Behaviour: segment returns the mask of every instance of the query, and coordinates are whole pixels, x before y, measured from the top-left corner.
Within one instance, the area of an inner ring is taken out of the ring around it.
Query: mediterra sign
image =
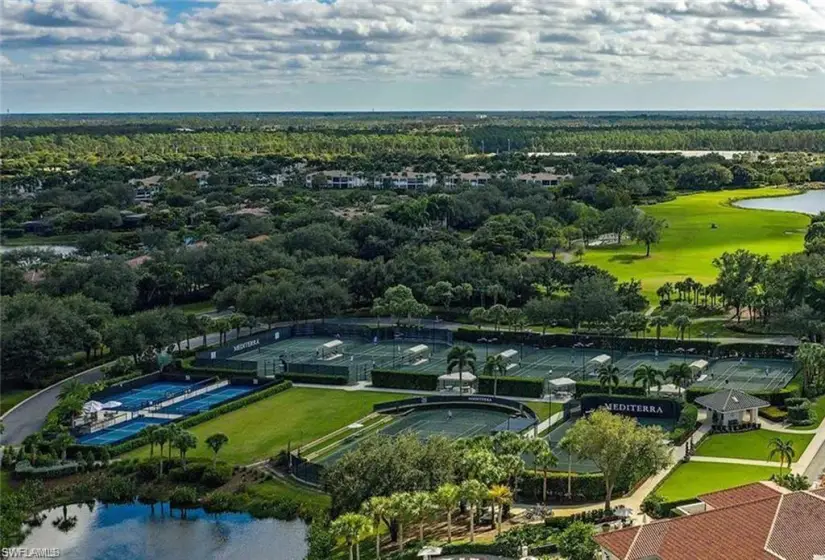
[[[260,339],[250,340],[233,346],[233,353],[235,353],[255,347],[260,345]]]
[[[601,394],[582,395],[581,402],[581,409],[586,416],[599,408],[604,408],[613,413],[635,417],[670,418],[678,418],[681,411],[681,406],[678,402],[671,399],[605,395]]]

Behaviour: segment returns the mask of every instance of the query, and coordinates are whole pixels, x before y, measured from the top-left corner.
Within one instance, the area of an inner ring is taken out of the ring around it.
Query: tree
[[[487,497],[488,493],[488,488],[482,483],[474,479],[468,479],[463,482],[460,488],[460,493],[462,500],[466,501],[469,515],[470,542],[474,542],[474,521],[476,512]]]
[[[688,364],[682,363],[671,364],[665,372],[665,376],[670,379],[677,388],[680,395],[681,395],[682,388],[686,387],[693,379],[693,372]]]
[[[216,464],[218,454],[222,447],[229,442],[229,437],[222,433],[215,433],[206,438],[205,442],[209,448],[213,451],[214,455],[213,460],[213,465]]]
[[[580,521],[576,521],[570,525],[559,535],[557,543],[559,553],[565,558],[569,560],[592,560],[598,550],[598,545],[593,538],[595,531],[594,526]]]
[[[476,368],[476,356],[472,348],[468,346],[453,346],[450,350],[447,356],[447,373],[451,373],[457,369],[459,373],[459,386],[461,391],[463,391],[463,375],[466,368],[470,373],[475,374]]]
[[[618,244],[621,245],[622,241],[622,235],[627,231],[632,229],[634,224],[637,219],[637,210],[632,207],[620,206],[606,210],[603,215],[603,225],[608,232],[616,234]]]
[[[408,492],[399,492],[394,494],[390,498],[390,509],[392,516],[396,521],[398,529],[398,546],[399,552],[403,552],[404,548],[404,528],[406,524],[415,518],[414,506],[412,500],[412,494]]]
[[[763,280],[767,265],[768,255],[757,255],[743,249],[739,249],[733,253],[724,252],[720,257],[713,260],[713,264],[719,271],[716,282],[717,289],[727,303],[735,308],[737,321],[741,321],[741,308],[745,303],[749,289]]]
[[[153,434],[161,427],[158,425],[149,425],[141,430],[139,436],[149,443],[150,449],[150,458],[153,458],[154,447],[157,443],[155,438]]]
[[[653,475],[669,463],[669,450],[664,441],[664,434],[659,427],[641,427],[635,419],[612,414],[605,409],[600,409],[577,421],[564,436],[569,442],[569,447],[579,458],[592,460],[603,474],[605,489],[605,509],[610,509],[612,493],[619,476],[627,473],[632,470],[644,475]]]
[[[353,560],[353,549],[355,549],[355,558],[360,560],[360,541],[369,530],[371,520],[363,515],[355,513],[345,513],[333,521],[330,526],[331,532],[338,537],[344,539],[349,549],[349,559]]]
[[[170,442],[170,433],[168,429],[169,428],[161,427],[154,431],[150,436],[159,447],[160,450],[159,455],[159,477],[163,477],[163,461],[164,457],[163,452],[164,445]]]
[[[373,303],[373,314],[377,316],[388,314],[395,320],[396,324],[400,325],[403,317],[409,320],[415,317],[422,317],[429,312],[429,308],[424,304],[418,302],[415,297],[411,289],[403,285],[397,285],[386,289],[382,297],[376,298]]]
[[[493,485],[487,494],[493,508],[493,518],[495,521],[497,530],[497,534],[501,535],[501,527],[503,510],[504,506],[512,503],[512,492],[507,486],[497,485]]]
[[[495,304],[487,310],[487,320],[492,321],[495,327],[495,331],[498,332],[500,324],[506,319],[507,315],[507,307],[501,304]]]
[[[655,315],[650,318],[649,323],[652,326],[656,328],[656,334],[657,344],[661,338],[661,331],[663,327],[668,326],[669,322],[668,318],[664,315]]]
[[[534,465],[536,469],[542,472],[543,481],[542,492],[542,500],[545,505],[547,502],[547,483],[549,471],[558,465],[558,458],[552,451],[547,440],[541,439],[536,439],[532,447],[534,455]]]
[[[410,504],[414,520],[418,522],[419,528],[419,539],[422,546],[424,542],[424,524],[429,520],[433,513],[434,509],[434,505],[431,494],[425,491],[419,491],[413,493],[410,498]]]
[[[497,397],[497,384],[499,376],[505,376],[507,369],[507,363],[503,356],[496,354],[486,357],[483,371],[485,375],[491,376],[494,378],[493,395]]]
[[[650,257],[650,250],[651,244],[655,244],[659,242],[661,238],[661,234],[666,224],[664,221],[643,213],[633,224],[632,235],[637,242],[644,243],[646,247],[646,257]]]
[[[617,366],[610,364],[604,364],[599,367],[597,373],[599,382],[602,388],[607,388],[608,394],[612,394],[613,387],[618,387],[620,382],[620,371]]]
[[[825,346],[821,344],[803,342],[797,349],[794,356],[794,360],[799,366],[803,380],[803,391],[806,396],[811,397],[825,392]]]
[[[197,438],[191,433],[187,431],[181,431],[173,441],[173,445],[180,453],[183,469],[186,470],[186,454],[188,451],[197,447]]]
[[[362,504],[362,513],[371,519],[372,525],[372,531],[376,538],[375,550],[376,560],[380,560],[380,547],[381,537],[380,526],[383,520],[389,516],[391,512],[391,498],[380,496],[374,496]]]
[[[75,440],[67,431],[60,431],[51,442],[51,446],[57,456],[58,454],[62,461],[66,461],[66,452],[69,446],[73,444]]]
[[[439,487],[434,493],[432,497],[433,501],[446,513],[447,521],[448,543],[452,543],[452,514],[458,505],[461,498],[460,489],[456,484],[448,483]]]
[[[686,329],[691,325],[691,319],[686,315],[679,315],[673,319],[673,325],[678,329],[680,336],[681,340],[684,341]]]
[[[453,300],[454,294],[454,288],[449,282],[443,281],[439,281],[425,290],[425,295],[431,304],[442,304],[447,311],[449,311],[451,301]]]
[[[789,470],[795,456],[795,449],[791,440],[783,440],[779,437],[774,437],[769,443],[769,459],[773,459],[777,455],[780,461],[780,475],[782,474],[782,470],[786,461],[787,462]]]
[[[641,384],[645,391],[645,395],[649,395],[652,387],[657,387],[657,390],[661,390],[662,372],[659,370],[649,365],[645,364],[636,369],[633,374],[633,385]]]
[[[471,322],[475,325],[480,329],[487,317],[487,310],[483,307],[476,307],[470,310],[469,317]]]

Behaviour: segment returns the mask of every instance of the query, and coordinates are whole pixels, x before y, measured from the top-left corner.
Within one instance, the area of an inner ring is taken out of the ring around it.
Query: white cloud
[[[220,89],[255,88],[257,84],[288,84],[356,80],[416,80],[454,76],[472,76],[496,83],[512,78],[552,77],[559,83],[599,83],[699,79],[746,75],[800,75],[821,73],[825,67],[825,0],[620,0],[609,4],[601,0],[423,0],[338,0],[330,5],[313,0],[227,0],[192,5],[198,7],[172,17],[161,0],[2,0],[2,66],[6,89],[34,87],[43,82],[59,83],[70,73],[83,83],[108,83],[113,88],[151,89],[160,87],[185,90],[207,78],[221,77]]]

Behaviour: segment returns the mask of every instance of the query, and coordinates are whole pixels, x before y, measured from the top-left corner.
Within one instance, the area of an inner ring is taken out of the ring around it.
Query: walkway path
[[[693,455],[690,461],[716,463],[737,464],[755,466],[765,466],[779,468],[780,462],[770,461],[756,460],[737,458],[723,457],[707,456]]]

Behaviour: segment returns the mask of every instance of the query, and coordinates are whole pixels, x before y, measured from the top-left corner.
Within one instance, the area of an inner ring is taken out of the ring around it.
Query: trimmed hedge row
[[[282,377],[294,383],[316,384],[335,385],[347,385],[349,380],[345,377],[314,374],[292,373],[286,373],[282,375]]]
[[[571,479],[571,488],[574,502],[584,502],[601,501],[605,499],[605,488],[603,475],[599,473],[572,473]],[[527,471],[519,478],[519,500],[540,502],[542,498],[543,486],[543,478],[541,472]],[[568,474],[564,472],[549,472],[547,482],[547,488],[548,500],[559,502],[567,501]],[[620,482],[614,488],[613,497],[617,498],[624,495],[630,488]]]
[[[498,396],[529,397],[538,398],[542,396],[544,388],[544,383],[542,379],[515,377],[499,377],[497,381],[496,393]],[[480,376],[478,379],[478,392],[482,394],[493,394],[495,378],[490,376]]]
[[[695,431],[698,418],[698,407],[692,404],[685,404],[683,407],[674,429],[670,432],[670,439],[674,445],[680,445],[685,442],[690,435]]]
[[[244,407],[284,391],[292,387],[292,382],[288,381],[280,383],[218,407],[184,419],[178,422],[177,425],[184,429],[189,428],[222,415]],[[147,443],[143,437],[137,437],[115,446],[110,447],[110,453],[112,456],[119,455],[146,445]]]
[[[606,394],[608,390],[598,382],[594,381],[577,381],[576,384],[575,394],[576,398],[580,398],[583,394]],[[639,396],[643,397],[647,396],[643,387],[626,384],[622,384],[612,387],[611,391],[613,395]]]
[[[80,470],[80,464],[74,461],[42,467],[36,467],[32,466],[29,460],[25,459],[16,463],[13,473],[14,478],[19,479],[39,478],[37,479],[56,478],[74,474]]]
[[[780,423],[784,422],[789,413],[775,406],[771,406],[766,408],[760,409],[759,408],[758,415],[774,422]]]
[[[398,389],[405,389],[429,391],[436,391],[438,387],[438,376],[434,375],[411,372],[387,370],[376,369],[371,372],[372,381],[372,385],[376,387]]]

